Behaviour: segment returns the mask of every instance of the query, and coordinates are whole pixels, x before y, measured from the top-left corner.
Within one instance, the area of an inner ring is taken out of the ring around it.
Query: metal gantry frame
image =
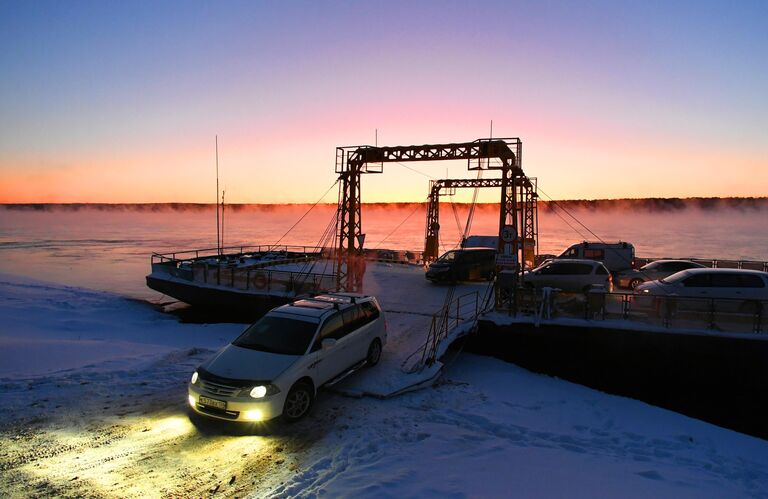
[[[498,178],[489,179],[485,178],[478,179],[442,179],[430,181],[430,190],[425,232],[424,261],[429,262],[433,261],[438,257],[439,249],[440,212],[439,207],[439,200],[441,195],[454,195],[456,188],[502,188],[502,179]],[[534,265],[535,256],[538,252],[537,221],[537,207],[536,178],[526,177],[524,181],[519,183],[520,213],[520,221],[518,226],[523,227],[522,240],[522,246],[523,256],[521,260],[524,270]]]
[[[430,262],[435,260],[439,255],[439,236],[440,226],[439,219],[440,215],[439,204],[440,196],[445,195],[454,195],[456,188],[500,188],[502,185],[502,179],[498,178],[490,179],[480,178],[482,179],[442,179],[430,181],[430,186],[429,203],[427,208],[427,212],[423,258],[425,262]]]
[[[337,148],[335,170],[340,180],[337,219],[337,246],[336,250],[337,286],[340,290],[360,291],[362,278],[359,274],[364,238],[361,222],[361,174],[382,173],[384,162],[441,161],[467,159],[469,170],[499,170],[502,178],[492,179],[478,179],[474,181],[489,187],[500,187],[499,236],[498,250],[500,255],[511,250],[511,258],[497,260],[498,267],[521,273],[526,266],[526,259],[522,251],[525,244],[520,244],[521,226],[524,241],[536,237],[535,186],[522,170],[522,141],[518,138],[487,138],[470,142],[403,146],[346,146]],[[439,191],[436,203],[430,203],[428,210],[428,219],[437,221],[439,213]],[[509,242],[508,229],[512,226],[515,237]],[[453,181],[472,183],[471,179]],[[430,236],[429,222],[426,236]],[[434,210],[430,219],[429,210]],[[440,228],[437,222],[435,233]]]

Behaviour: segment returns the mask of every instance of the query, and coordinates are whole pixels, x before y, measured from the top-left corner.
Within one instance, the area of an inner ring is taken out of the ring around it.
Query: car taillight
[[[609,273],[608,278],[608,280],[609,284],[613,284],[613,278],[612,274]]]

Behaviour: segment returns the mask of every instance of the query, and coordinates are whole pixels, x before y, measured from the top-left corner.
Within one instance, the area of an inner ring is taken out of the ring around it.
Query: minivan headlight
[[[193,385],[197,383],[199,376],[197,371],[195,371],[192,375],[191,380],[191,384],[193,384]]]
[[[271,384],[265,385],[259,385],[255,386],[250,390],[249,395],[253,398],[262,398],[269,395],[273,395],[281,391],[275,385]]]

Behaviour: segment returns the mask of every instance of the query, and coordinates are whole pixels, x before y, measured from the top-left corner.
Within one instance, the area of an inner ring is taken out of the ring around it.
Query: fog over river
[[[149,273],[150,253],[216,247],[215,211],[211,205],[157,204],[152,205],[0,205],[0,271],[76,286],[109,291],[137,298],[158,299],[159,295],[145,287],[144,276]],[[539,253],[557,253],[574,242],[585,240],[626,241],[635,244],[639,257],[686,257],[757,260],[768,260],[768,202],[764,199],[576,201],[539,204]],[[309,209],[311,205],[227,205],[224,217],[224,241],[227,246],[271,244],[279,240],[283,244],[316,245],[335,214],[335,205],[318,205],[292,230],[286,233]],[[363,206],[363,231],[366,235],[365,247],[421,250],[423,246],[426,208],[424,204],[372,204]],[[468,204],[441,203],[441,252],[456,247],[467,220]],[[498,221],[498,206],[478,204],[472,225],[471,234],[496,234]]]

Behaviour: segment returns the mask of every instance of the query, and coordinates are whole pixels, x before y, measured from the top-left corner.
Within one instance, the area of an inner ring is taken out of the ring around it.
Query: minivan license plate
[[[227,404],[225,401],[221,401],[201,396],[199,398],[199,404],[212,407],[225,410]]]

